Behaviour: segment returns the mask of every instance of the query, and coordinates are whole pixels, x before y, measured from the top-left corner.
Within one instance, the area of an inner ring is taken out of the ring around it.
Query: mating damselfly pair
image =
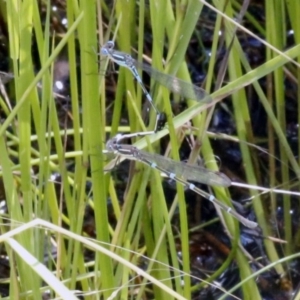
[[[205,90],[190,83],[168,74],[163,73],[153,68],[149,65],[139,62],[134,59],[128,54],[114,50],[114,41],[109,41],[101,47],[100,55],[106,56],[114,62],[121,66],[128,68],[131,72],[141,87],[142,91],[156,113],[156,119],[155,126],[153,131],[128,134],[118,134],[107,142],[106,147],[107,151],[124,157],[128,159],[139,161],[163,173],[171,179],[181,184],[185,187],[204,197],[234,217],[243,224],[250,228],[254,228],[258,226],[257,222],[250,221],[222,202],[214,197],[214,196],[203,191],[188,181],[194,181],[214,186],[218,186],[229,187],[232,183],[230,179],[224,174],[219,172],[215,172],[201,167],[175,161],[160,155],[143,151],[132,145],[122,143],[123,140],[134,137],[141,136],[145,136],[156,132],[161,113],[156,107],[150,94],[145,87],[137,69],[140,68],[149,74],[152,78],[168,88],[173,92],[179,94],[188,99],[192,99],[202,103],[211,102],[211,97],[207,94]]]

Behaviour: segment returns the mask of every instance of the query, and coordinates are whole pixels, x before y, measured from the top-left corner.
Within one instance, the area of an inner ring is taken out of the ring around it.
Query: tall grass
[[[298,180],[292,188],[290,175],[291,171],[299,177],[299,164],[286,136],[288,117],[285,113],[285,75],[299,83],[300,33],[299,19],[300,5],[297,1],[265,1],[265,27],[246,9],[243,16],[260,34],[267,56],[265,63],[252,69],[238,34],[252,35],[236,17],[247,6],[237,1],[214,1],[210,4],[197,0],[106,1],[65,1],[65,13],[68,26],[62,35],[52,31],[54,13],[48,2],[41,11],[38,1],[6,1],[0,8],[7,25],[10,64],[14,79],[9,92],[12,109],[1,99],[1,105],[6,116],[0,128],[0,160],[7,212],[3,213],[0,240],[5,246],[10,266],[10,299],[41,299],[44,292],[50,288],[52,298],[76,299],[76,289],[87,299],[140,298],[149,297],[159,299],[190,299],[193,294],[210,285],[234,261],[239,270],[240,284],[233,287],[230,294],[240,288],[243,299],[262,299],[256,277],[260,272],[273,268],[281,275],[287,271],[286,261],[297,258],[296,234],[292,229],[290,196],[284,196],[284,236],[279,237],[287,242],[281,253],[272,240],[264,239],[264,247],[270,264],[254,274],[250,258],[239,244],[241,233],[238,223],[227,213],[222,214],[223,225],[231,241],[231,251],[218,270],[204,280],[195,278],[191,269],[190,233],[184,189],[178,184],[176,196],[168,208],[160,174],[136,163],[123,198],[119,199],[116,180],[107,171],[123,159],[106,163],[103,151],[105,141],[119,132],[135,132],[145,129],[141,116],[143,93],[128,70],[120,67],[115,85],[113,102],[109,97],[108,86],[103,75],[107,66],[94,52],[107,40],[114,39],[118,50],[131,53],[141,60],[149,55],[154,68],[190,81],[186,55],[192,39],[196,45],[201,45],[201,36],[197,30],[200,20],[208,10],[216,12],[213,26],[212,47],[207,67],[206,90],[212,101],[206,104],[193,102],[181,113],[174,118],[170,102],[169,91],[162,87],[151,89],[156,104],[167,116],[166,126],[156,134],[135,140],[134,146],[159,153],[161,139],[169,134],[170,156],[177,161],[182,140],[178,133],[181,127],[192,120],[194,127],[195,146],[192,150],[194,159],[200,154],[197,145],[201,144],[201,155],[209,169],[218,170],[218,163],[212,162],[213,150],[210,137],[220,138],[207,132],[207,126],[210,122],[217,104],[230,96],[236,136],[226,139],[235,138],[239,145],[246,183],[260,185],[267,181],[272,188],[282,182],[284,189],[298,189]],[[55,61],[63,50],[67,53],[70,74],[71,128],[61,126],[55,98],[52,92]],[[251,85],[267,115],[268,178],[263,181],[260,169],[259,152],[253,149],[260,142],[252,127],[248,95],[244,89]],[[270,219],[276,215],[277,197],[271,193],[267,204],[257,191],[249,190],[255,215],[264,237],[277,235]],[[89,239],[83,230],[86,207],[92,208],[94,215],[94,240]],[[217,198],[232,206],[229,189],[213,187],[212,192]],[[223,68],[215,74],[219,47],[223,42],[227,51],[223,61]],[[290,24],[295,40],[294,46],[286,50],[286,24]],[[49,244],[55,240],[55,253],[44,265],[46,254],[50,255]],[[111,204],[116,224],[109,223],[108,198]],[[60,186],[50,178],[54,173],[60,173]],[[37,45],[38,59],[33,59],[32,42]],[[259,80],[266,77],[268,84],[267,90],[263,89]],[[149,128],[153,128],[155,116],[151,111]],[[178,225],[174,231],[174,214],[178,214]],[[128,120],[128,125],[120,127],[124,115]],[[280,159],[275,161],[277,143],[279,147]],[[37,73],[34,65],[37,60],[41,65]],[[280,170],[280,178],[275,177],[275,168]],[[65,146],[72,139],[73,150]],[[220,288],[225,298],[230,293]],[[92,188],[87,191],[88,182]],[[93,253],[87,260],[87,253]]]

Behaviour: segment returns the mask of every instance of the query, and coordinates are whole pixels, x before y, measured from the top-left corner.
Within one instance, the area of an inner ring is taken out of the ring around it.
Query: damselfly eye
[[[106,47],[110,49],[113,49],[114,47],[114,42],[113,41],[109,41],[106,43]]]
[[[100,54],[104,56],[108,56],[108,52],[107,49],[103,48],[102,48],[100,52]]]

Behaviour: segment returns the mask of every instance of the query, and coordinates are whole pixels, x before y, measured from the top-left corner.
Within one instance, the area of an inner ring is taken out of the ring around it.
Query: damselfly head
[[[100,51],[100,55],[107,56],[108,56],[110,51],[114,48],[114,42],[112,41],[108,41],[101,47]]]

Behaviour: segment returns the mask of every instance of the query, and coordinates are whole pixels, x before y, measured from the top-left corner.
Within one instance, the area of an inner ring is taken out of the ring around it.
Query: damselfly
[[[136,60],[132,58],[129,54],[114,50],[114,41],[109,41],[102,46],[100,51],[100,55],[109,57],[113,61],[119,65],[128,68],[132,73],[135,78],[141,87],[144,94],[154,110],[156,114],[156,121],[155,126],[153,132],[157,132],[158,122],[160,118],[160,113],[159,111],[153,102],[153,100],[150,94],[145,87],[141,78],[136,68],[140,68],[146,72],[155,80],[166,87],[173,92],[181,95],[187,99],[191,99],[205,103],[208,102],[212,102],[212,98],[209,96],[205,90],[190,83],[186,81],[180,79],[176,77],[159,71],[153,68],[148,64],[143,63]]]
[[[132,134],[125,135],[119,134],[107,142],[106,147],[107,151],[119,155],[126,157],[128,159],[139,161],[163,173],[171,179],[182,184],[187,189],[189,189],[204,197],[225,211],[230,214],[247,227],[252,228],[256,228],[258,224],[245,218],[230,207],[217,199],[212,195],[205,192],[198,188],[192,183],[189,182],[189,180],[198,182],[214,186],[221,186],[226,187],[230,186],[232,182],[224,173],[216,172],[197,166],[190,165],[182,162],[178,162],[160,155],[146,152],[139,149],[131,145],[121,144],[122,140],[132,137],[134,135]]]

